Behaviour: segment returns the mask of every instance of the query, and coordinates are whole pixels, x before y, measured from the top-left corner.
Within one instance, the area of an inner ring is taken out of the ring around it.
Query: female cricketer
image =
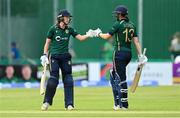
[[[143,53],[142,52],[138,37],[137,38],[137,33],[135,25],[129,20],[128,15],[128,11],[127,7],[123,5],[118,5],[113,12],[114,15],[116,16],[117,20],[112,27],[108,33],[102,33],[102,32],[99,28],[95,30],[91,31],[94,32],[94,36],[98,36],[101,38],[105,39],[109,39],[113,36],[115,36],[114,50],[113,59],[113,68],[114,69],[110,70],[110,79],[112,87],[114,99],[114,110],[118,110],[119,108],[124,109],[128,109],[128,89],[126,79],[126,67],[130,61],[131,59],[131,42],[133,41],[137,50],[139,63],[144,64],[148,60],[146,56],[141,54]]]
[[[42,107],[40,108],[43,110],[47,110],[49,106],[53,104],[53,98],[55,94],[57,86],[59,82],[59,69],[61,69],[62,75],[62,80],[64,85],[65,107],[68,110],[72,110],[74,107],[74,97],[73,82],[72,73],[71,56],[69,52],[68,53],[68,48],[69,40],[71,35],[77,39],[81,41],[82,41],[88,38],[89,36],[88,34],[84,35],[81,35],[78,33],[72,28],[69,25],[72,16],[71,15],[67,10],[61,10],[57,17],[57,24],[52,26],[48,31],[46,41],[44,47],[44,53],[42,57],[41,55],[41,63],[44,67],[45,63],[50,65],[50,77],[47,82],[46,90]]]

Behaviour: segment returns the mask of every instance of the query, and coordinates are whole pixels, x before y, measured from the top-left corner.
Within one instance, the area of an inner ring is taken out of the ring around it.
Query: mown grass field
[[[43,97],[39,95],[39,89],[0,89],[0,118],[25,118],[29,117],[36,118],[63,118],[61,117],[70,118],[80,118],[78,117],[87,118],[91,118],[91,117],[95,118],[106,117],[104,118],[121,117],[130,118],[135,117],[135,118],[139,117],[148,118],[158,118],[163,117],[170,118],[175,117],[180,118],[180,86],[166,86],[162,87],[139,87],[135,94],[129,93],[129,110],[125,111],[120,110],[115,112],[112,108],[113,106],[113,101],[111,89],[110,87],[101,87],[75,88],[75,111],[65,111],[64,106],[63,89],[59,88],[54,99],[54,103],[52,107],[50,107],[48,111],[41,111],[40,108],[42,101]]]

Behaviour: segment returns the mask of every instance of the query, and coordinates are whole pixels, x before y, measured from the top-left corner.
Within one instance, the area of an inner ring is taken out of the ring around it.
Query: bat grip
[[[44,71],[46,71],[47,65],[47,63],[45,63],[44,67]]]
[[[146,52],[146,48],[144,48],[143,53],[144,56]]]

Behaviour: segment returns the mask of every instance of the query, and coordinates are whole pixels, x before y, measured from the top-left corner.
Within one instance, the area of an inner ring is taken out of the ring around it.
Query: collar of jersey
[[[56,25],[56,28],[62,30],[65,30],[69,28],[67,25],[64,29],[63,29],[60,27]]]

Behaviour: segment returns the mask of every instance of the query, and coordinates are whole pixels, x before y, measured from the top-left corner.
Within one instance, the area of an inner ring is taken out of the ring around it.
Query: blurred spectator
[[[32,75],[32,70],[30,66],[28,65],[24,65],[22,68],[21,72],[22,76],[22,78],[21,82],[35,82],[36,81],[33,77],[32,79],[31,73]]]
[[[7,83],[18,82],[18,78],[14,77],[14,70],[13,66],[9,65],[11,66],[7,66],[5,71],[6,75],[6,76],[1,79],[0,82],[3,83]]]
[[[171,45],[169,49],[172,54],[173,61],[179,54],[180,56],[180,32],[176,32],[173,36],[171,41]]]
[[[103,58],[105,61],[109,61],[112,60],[113,48],[113,43],[112,45],[113,41],[111,38],[110,40],[109,40],[104,43],[103,49],[102,53],[103,51]]]
[[[11,49],[12,59],[19,59],[20,57],[20,53],[18,48],[17,47],[16,42],[12,42],[11,45]]]

